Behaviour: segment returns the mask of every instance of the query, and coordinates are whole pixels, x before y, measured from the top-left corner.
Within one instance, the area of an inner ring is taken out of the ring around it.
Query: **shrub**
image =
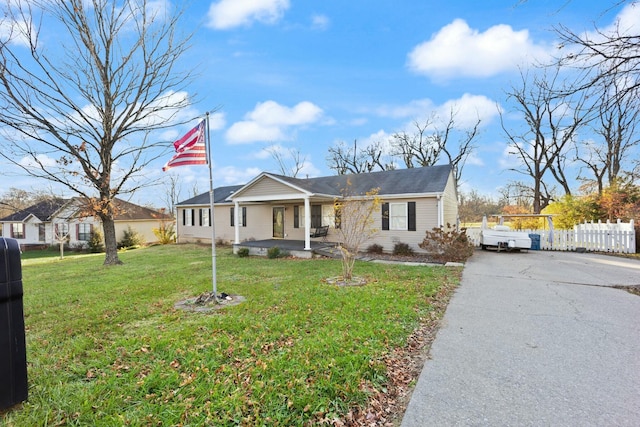
[[[83,252],[88,246],[86,242],[79,241],[70,244],[70,250],[74,252]]]
[[[410,256],[414,255],[414,250],[406,243],[399,242],[394,245],[393,251],[393,255]]]
[[[102,233],[98,230],[94,230],[91,234],[88,244],[89,252],[94,253],[100,253],[104,252],[105,248],[103,242],[103,238]]]
[[[277,246],[273,246],[267,250],[267,257],[270,259],[274,259],[279,257],[281,253],[280,248]]]
[[[374,243],[367,247],[366,251],[367,253],[378,254],[382,254],[383,252],[383,246]]]
[[[127,230],[124,233],[123,239],[118,243],[118,248],[136,248],[144,245],[145,243],[144,237],[139,233],[133,229],[129,226]]]
[[[419,247],[427,251],[434,260],[440,262],[463,262],[473,255],[474,249],[472,244],[468,238],[465,228],[458,230],[447,223],[447,229],[436,227],[426,232],[426,236],[422,243],[419,244]]]
[[[240,257],[248,257],[249,255],[249,248],[241,248],[237,250],[237,256]]]
[[[176,239],[176,234],[174,226],[172,223],[168,223],[163,221],[160,224],[158,228],[153,228],[152,230],[155,236],[157,237],[160,244],[166,244],[175,243]]]

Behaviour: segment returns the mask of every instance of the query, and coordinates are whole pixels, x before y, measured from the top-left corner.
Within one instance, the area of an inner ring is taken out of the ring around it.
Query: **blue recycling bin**
[[[531,239],[531,249],[534,250],[540,250],[540,246],[541,236],[538,234],[529,234],[529,238]]]
[[[28,392],[25,331],[23,307],[23,291],[21,271],[21,258],[19,245],[15,239],[4,238],[0,237],[0,410],[9,408],[26,400]]]

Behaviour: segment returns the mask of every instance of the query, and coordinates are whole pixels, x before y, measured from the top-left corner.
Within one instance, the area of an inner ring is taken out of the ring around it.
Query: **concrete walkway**
[[[465,267],[461,285],[452,299],[402,422],[402,427],[449,426],[640,426],[640,297],[611,286],[640,284],[640,261],[600,255],[538,251],[515,253],[477,251]]]

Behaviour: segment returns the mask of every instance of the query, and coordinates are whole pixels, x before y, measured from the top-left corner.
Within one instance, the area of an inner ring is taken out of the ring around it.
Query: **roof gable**
[[[27,220],[31,215],[43,222],[50,221],[52,216],[69,201],[69,199],[55,198],[51,198],[37,203],[19,211],[0,219],[1,222],[22,222]]]

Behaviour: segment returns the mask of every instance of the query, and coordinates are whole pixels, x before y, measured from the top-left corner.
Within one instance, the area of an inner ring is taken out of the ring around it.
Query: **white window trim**
[[[389,203],[389,230],[396,231],[408,231],[408,203],[404,202],[398,203]],[[394,206],[397,208],[401,206],[404,210],[403,215],[393,214]],[[403,220],[404,226],[397,224],[398,220]]]

